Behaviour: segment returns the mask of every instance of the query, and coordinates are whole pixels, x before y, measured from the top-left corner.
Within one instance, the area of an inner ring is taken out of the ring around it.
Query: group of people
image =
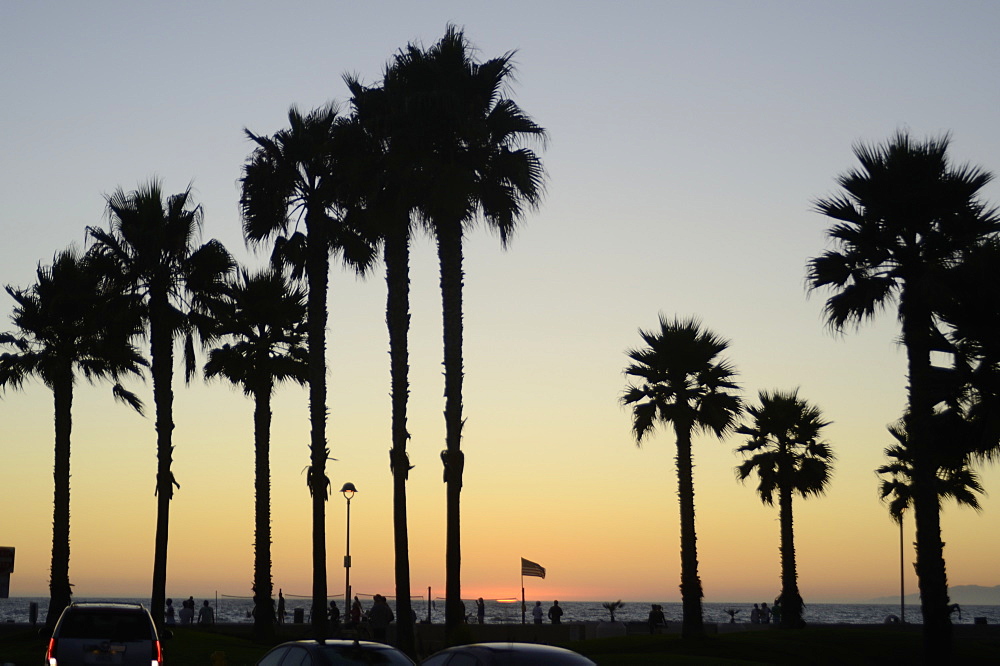
[[[166,624],[171,626],[175,625],[178,616],[181,625],[191,625],[195,620],[195,602],[192,596],[185,600],[183,600],[181,610],[175,614],[172,598],[166,600],[165,618]],[[202,607],[198,610],[197,623],[201,625],[214,624],[214,610],[210,605],[208,600],[205,600]]]
[[[780,624],[781,620],[781,608],[780,599],[776,599],[773,606],[770,609],[765,601],[761,605],[755,604],[751,611],[750,618],[751,624]]]
[[[555,600],[549,609],[547,615],[552,624],[561,624],[561,617],[564,615],[563,610],[559,605],[558,600]],[[535,624],[542,624],[544,611],[540,601],[536,601],[536,605],[533,607],[532,612],[533,619]]]

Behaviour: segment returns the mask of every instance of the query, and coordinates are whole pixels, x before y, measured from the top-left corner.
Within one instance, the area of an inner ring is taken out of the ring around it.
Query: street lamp
[[[351,596],[350,573],[351,562],[350,549],[350,503],[357,490],[353,483],[348,482],[344,484],[340,492],[343,493],[347,501],[346,541],[346,554],[344,560],[346,575],[345,610],[345,615],[349,617],[351,609]]]

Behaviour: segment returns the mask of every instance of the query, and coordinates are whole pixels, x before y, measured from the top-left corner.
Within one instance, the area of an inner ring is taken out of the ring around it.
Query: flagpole
[[[526,624],[526,613],[525,592],[523,580],[523,567],[522,569],[521,580],[522,602],[522,625]]]

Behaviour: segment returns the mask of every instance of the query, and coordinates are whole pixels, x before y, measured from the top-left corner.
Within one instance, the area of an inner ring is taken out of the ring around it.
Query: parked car
[[[47,648],[45,665],[50,666],[75,666],[107,663],[123,666],[163,666],[163,651],[160,638],[149,613],[142,605],[123,603],[71,603],[61,614],[55,626]]]
[[[371,641],[337,640],[318,641],[314,640],[302,640],[283,643],[273,648],[256,662],[256,666],[299,666],[307,664],[314,666],[364,665],[414,666],[414,662],[404,653],[391,646]]]
[[[422,661],[423,666],[446,666],[451,665],[478,666],[592,666],[596,663],[584,656],[567,649],[547,645],[528,643],[496,642],[472,644],[447,648]]]

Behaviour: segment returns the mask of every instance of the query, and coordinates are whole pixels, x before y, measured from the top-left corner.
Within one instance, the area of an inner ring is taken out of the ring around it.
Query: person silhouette
[[[532,608],[532,614],[535,624],[543,624],[543,619],[544,611],[541,605],[541,601],[536,601],[536,605]]]
[[[563,610],[559,606],[558,600],[555,600],[550,608],[548,612],[548,616],[552,623],[553,624],[561,624],[561,618],[563,614]]]
[[[477,606],[477,620],[479,625],[484,625],[485,607],[484,600],[481,596],[476,602]]]

